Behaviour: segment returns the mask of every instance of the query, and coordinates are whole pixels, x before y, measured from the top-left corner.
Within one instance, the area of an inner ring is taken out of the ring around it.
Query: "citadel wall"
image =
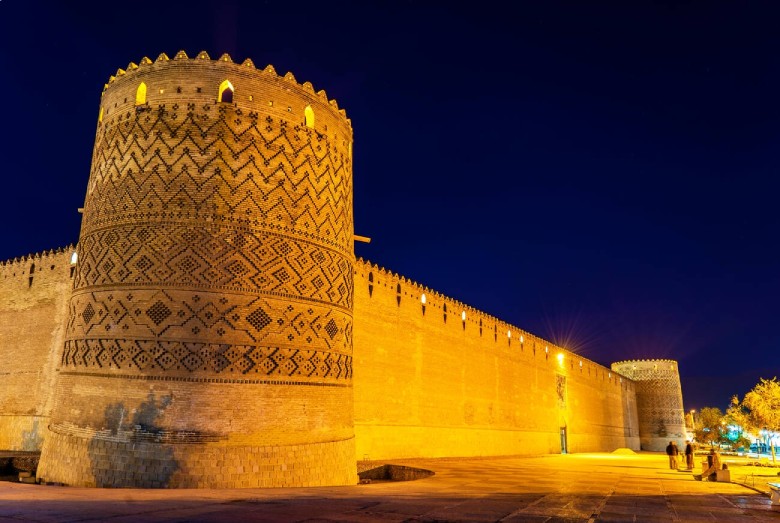
[[[0,263],[0,370],[0,450],[40,451],[49,420],[56,363],[62,345],[67,315],[67,300],[70,293],[73,246],[63,248]]]
[[[641,387],[621,365],[611,370],[452,299],[354,257],[352,210],[352,128],[342,109],[308,83],[298,84],[290,73],[280,78],[270,66],[260,72],[249,60],[235,65],[226,55],[214,62],[204,53],[191,60],[182,51],[173,59],[143,60],[112,77],[103,94],[75,272],[67,249],[0,265],[0,361],[7,370],[0,393],[0,449],[43,449],[37,477],[73,485],[166,487],[254,487],[350,484],[357,481],[355,459],[560,453],[639,448],[641,434],[659,416],[650,406],[637,405]]]
[[[640,448],[634,383],[604,367],[466,305],[358,259],[355,268],[355,312],[354,351],[355,427],[358,459],[561,453],[561,429],[565,426],[568,452],[610,451],[620,447]]]

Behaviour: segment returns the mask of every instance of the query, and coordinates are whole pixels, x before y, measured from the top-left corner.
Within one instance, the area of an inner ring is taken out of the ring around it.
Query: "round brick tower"
[[[684,449],[685,433],[685,425],[682,392],[677,362],[673,360],[635,360],[612,363],[612,370],[636,382],[636,392],[641,450],[664,451],[669,442],[674,440],[680,449]]]
[[[163,54],[154,63],[146,58],[111,77],[103,92],[78,250],[78,262],[52,416],[38,471],[39,479],[73,485],[151,487],[263,487],[355,484],[357,480],[353,422],[352,355],[353,275],[352,128],[343,110],[307,82],[299,85],[291,73],[280,78],[271,66],[258,71],[250,60],[235,65],[227,54],[214,61],[204,51],[192,60],[182,50],[172,60]]]

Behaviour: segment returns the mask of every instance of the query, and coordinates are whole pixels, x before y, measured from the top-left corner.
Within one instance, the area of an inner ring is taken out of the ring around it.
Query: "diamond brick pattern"
[[[79,367],[97,372],[109,369],[120,369],[128,372],[161,373],[171,372],[183,376],[192,376],[216,374],[223,375],[229,374],[291,378],[329,382],[340,382],[352,380],[352,356],[319,351],[277,347],[238,345],[227,346],[219,344],[169,342],[162,344],[156,341],[116,339],[67,340],[62,357],[62,365],[68,367]]]
[[[237,232],[231,229],[212,226],[195,229],[191,226],[142,224],[133,226],[123,226],[111,231],[99,231],[82,237],[80,244],[81,254],[76,284],[79,288],[105,285],[132,286],[159,282],[166,286],[192,286],[306,297],[324,303],[331,303],[344,307],[352,307],[353,291],[349,261],[339,253],[308,242],[294,242],[274,234]],[[116,231],[122,232],[122,240],[115,237]],[[106,259],[116,260],[106,265]],[[278,251],[287,252],[283,257]]]

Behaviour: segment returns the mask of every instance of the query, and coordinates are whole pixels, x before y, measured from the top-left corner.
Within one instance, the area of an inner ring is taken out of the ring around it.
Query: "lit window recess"
[[[466,320],[466,312],[464,311],[462,311],[461,316],[462,321],[465,322]]]
[[[137,89],[136,96],[136,100],[135,105],[142,105],[146,104],[147,87],[145,83],[141,81],[141,83]]]
[[[421,302],[424,306],[425,305],[427,301],[426,296],[424,293],[421,296]]]
[[[229,80],[225,80],[219,85],[218,96],[218,102],[232,103],[233,101],[234,88],[232,84]]]
[[[305,125],[310,128],[314,128],[315,119],[314,114],[314,112],[311,106],[306,106],[306,107],[304,111],[305,121]]]
[[[78,256],[76,251],[74,251],[71,256],[70,262],[72,265],[76,264],[78,260]]]

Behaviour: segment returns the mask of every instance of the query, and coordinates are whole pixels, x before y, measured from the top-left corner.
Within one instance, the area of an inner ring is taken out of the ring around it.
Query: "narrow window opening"
[[[29,282],[28,287],[31,287],[33,283],[33,276],[30,276],[29,278]]]
[[[401,283],[397,284],[396,289],[397,297],[396,295],[397,305],[400,306],[401,298],[401,288],[400,284]]]
[[[136,94],[136,100],[135,105],[141,105],[146,104],[147,100],[146,98],[147,94],[147,88],[146,83],[142,82],[137,89]]]
[[[70,267],[70,278],[74,278],[73,277],[75,273],[75,267],[71,266],[73,267]]]
[[[447,307],[445,303],[443,306],[443,315],[444,323],[446,323],[447,319]]]
[[[372,297],[373,291],[373,282],[374,280],[373,273],[370,272],[368,276],[369,285],[368,286],[369,296]]]
[[[35,263],[31,264],[29,273],[32,275],[35,271]]]
[[[482,323],[482,319],[480,319],[479,322],[479,330],[480,338],[482,335],[482,329],[483,325]]]
[[[182,88],[181,87],[177,87],[176,92],[178,93],[176,94],[181,94],[182,90]]]
[[[306,106],[305,110],[304,111],[305,121],[305,125],[310,128],[314,128],[315,117],[314,116],[314,112],[311,106]]]
[[[218,98],[218,102],[231,103],[233,102],[234,87],[229,80],[225,80],[219,85]]]

